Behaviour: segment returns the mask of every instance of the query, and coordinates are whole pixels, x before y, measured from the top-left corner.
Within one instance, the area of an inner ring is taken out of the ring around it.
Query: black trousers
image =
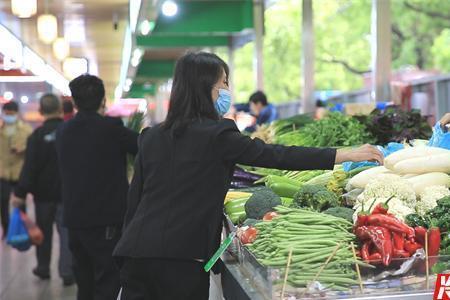
[[[116,300],[120,288],[119,271],[112,257],[112,252],[120,237],[120,232],[121,226],[111,226],[107,227],[100,227],[85,229],[69,229],[69,247],[72,253],[74,274],[78,287],[77,300]]]
[[[3,230],[2,237],[6,237],[7,231],[8,233],[9,221],[10,197],[13,190],[17,183],[16,181],[12,181],[3,179],[0,179],[0,215],[2,227]],[[22,211],[26,211],[25,205],[21,207],[20,207]]]
[[[50,274],[50,266],[52,250],[53,230],[53,225],[55,222],[59,236],[60,248],[58,268],[60,277],[64,279],[73,279],[72,262],[72,256],[68,247],[68,237],[67,228],[62,226],[62,204],[55,202],[49,202],[35,201],[35,207],[36,223],[42,231],[44,235],[44,240],[42,244],[36,247],[36,253],[38,265],[37,267],[40,272]]]
[[[210,273],[203,270],[203,263],[192,260],[150,259],[152,258],[125,258],[120,274],[122,289],[121,300],[173,300],[177,299],[184,300],[207,300],[209,296]]]

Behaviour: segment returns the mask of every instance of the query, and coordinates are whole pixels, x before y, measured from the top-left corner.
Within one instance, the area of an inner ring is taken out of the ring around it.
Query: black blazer
[[[126,208],[126,201],[128,186],[126,158],[127,153],[137,154],[137,138],[138,134],[124,127],[122,122],[119,118],[103,117],[96,113],[79,112],[74,118],[61,125],[58,130],[56,143],[62,183],[62,197],[64,206],[63,221],[68,228],[85,228],[112,225],[121,225]]]
[[[135,174],[130,187],[123,235],[115,249],[114,256],[121,257],[172,258],[191,259],[209,259],[219,246],[224,198],[231,181],[234,165],[238,163],[255,166],[291,170],[314,169],[333,169],[336,151],[332,149],[305,148],[268,145],[258,139],[252,139],[241,134],[233,121],[229,120],[213,121],[194,122],[179,138],[172,138],[168,132],[159,127],[151,128],[141,135],[138,154],[135,164]]]
[[[42,126],[38,128],[28,137],[24,163],[18,183],[15,189],[15,195],[21,198],[25,198],[28,193],[32,193],[35,201],[42,202],[57,202],[61,201],[61,186],[56,154],[55,141],[57,127],[64,122],[62,118],[54,118],[45,121]]]

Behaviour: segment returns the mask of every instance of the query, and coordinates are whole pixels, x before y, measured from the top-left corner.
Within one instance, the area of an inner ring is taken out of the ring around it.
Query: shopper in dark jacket
[[[116,298],[120,286],[119,279],[119,274],[112,259],[112,252],[119,238],[126,208],[126,198],[128,186],[126,159],[128,153],[137,154],[137,133],[125,128],[120,119],[106,117],[102,115],[105,105],[105,91],[103,83],[98,77],[87,75],[82,75],[71,81],[69,86],[78,112],[74,118],[61,125],[57,133],[57,150],[62,180],[62,191],[64,206],[64,222],[69,230],[69,245],[73,255],[75,276],[78,284],[78,300],[103,299],[108,300]]]
[[[170,299],[197,300],[208,299],[209,275],[202,269],[205,263],[219,247],[224,197],[231,181],[234,165],[238,163],[255,166],[291,170],[314,169],[332,169],[335,164],[347,160],[382,160],[381,152],[368,145],[355,150],[344,150],[292,147],[268,145],[258,139],[252,139],[240,133],[233,121],[219,118],[229,110],[231,102],[228,86],[228,67],[218,56],[207,53],[190,53],[181,58],[176,65],[167,119],[162,125],[146,130],[140,138],[139,151],[135,164],[135,173],[128,196],[128,204],[123,235],[113,253],[122,262],[121,277],[123,289],[121,298],[125,300],[136,299]]]
[[[45,122],[31,134],[27,141],[24,164],[21,171],[18,183],[15,189],[13,204],[18,206],[23,204],[28,193],[33,194],[34,198],[36,222],[44,235],[44,240],[42,244],[36,247],[37,261],[37,266],[33,271],[34,274],[42,279],[46,279],[50,278],[50,266],[52,245],[53,225],[55,221],[59,235],[60,246],[59,267],[59,273],[63,281],[64,285],[72,285],[74,281],[72,269],[72,265],[71,254],[68,248],[68,244],[67,229],[61,225],[62,214],[61,187],[55,144],[55,139],[57,127],[63,122],[61,102],[59,98],[52,94],[46,94],[40,98],[40,113],[45,117]]]

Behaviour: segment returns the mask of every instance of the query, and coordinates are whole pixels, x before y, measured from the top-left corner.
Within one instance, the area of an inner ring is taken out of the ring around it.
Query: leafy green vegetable
[[[403,142],[404,140],[421,139],[428,139],[431,137],[432,131],[427,121],[426,117],[422,117],[419,110],[404,111],[398,106],[391,106],[383,111],[376,109],[368,116],[360,116],[356,117],[360,122],[366,126],[371,135],[375,138],[375,142],[380,145],[385,145],[390,142]]]
[[[293,206],[299,208],[304,207],[308,207],[312,209],[320,212],[325,210],[331,207],[339,206],[339,202],[338,198],[335,194],[331,192],[325,187],[321,185],[310,185],[304,184],[295,195],[294,198]]]
[[[342,207],[331,207],[324,211],[323,212],[323,213],[331,215],[345,219],[353,223],[353,218],[354,210],[350,208]]]
[[[428,225],[423,217],[418,214],[414,213],[406,216],[405,221],[407,224],[408,225],[411,227],[424,226],[422,227],[428,228]]]
[[[272,211],[274,207],[281,204],[281,200],[279,196],[274,193],[270,188],[264,188],[254,191],[252,195],[245,205],[245,211],[248,218],[258,219],[262,219],[267,212]]]
[[[273,122],[273,127],[276,135],[281,135],[292,131],[296,129],[298,129],[314,121],[312,117],[310,115],[306,114],[300,114],[289,118],[277,120]]]
[[[425,214],[425,218],[430,225],[436,226],[440,228],[442,230],[449,230],[450,228],[450,196],[447,196],[437,201],[437,206]]]
[[[327,147],[340,146],[352,146],[371,142],[374,140],[367,131],[366,126],[362,124],[357,120],[337,112],[328,114],[325,118],[310,124],[299,130],[293,131],[280,135],[276,135],[276,142],[281,144],[303,146]]]
[[[449,264],[444,262],[437,262],[437,263],[433,265],[432,269],[432,273],[435,274],[440,274],[449,269]]]

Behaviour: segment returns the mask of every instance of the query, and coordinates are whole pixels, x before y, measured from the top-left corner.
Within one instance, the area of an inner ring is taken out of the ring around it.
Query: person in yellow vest
[[[25,123],[19,119],[19,107],[17,103],[13,101],[4,104],[2,108],[0,127],[0,213],[3,232],[2,233],[2,239],[4,239],[8,231],[9,219],[9,205],[10,195],[19,178],[20,172],[23,164],[27,138],[31,134],[32,130],[31,126]]]

